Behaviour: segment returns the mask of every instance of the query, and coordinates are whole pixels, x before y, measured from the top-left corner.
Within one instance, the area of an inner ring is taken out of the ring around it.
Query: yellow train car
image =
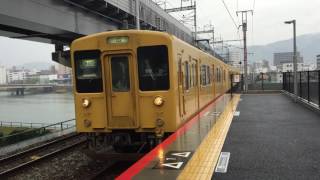
[[[116,145],[128,145],[133,143],[150,142],[163,138],[172,133],[206,105],[230,89],[231,84],[230,79],[231,74],[237,73],[237,71],[211,55],[182,41],[174,36],[167,33],[152,31],[123,30],[107,32],[91,35],[75,40],[71,46],[75,103],[76,119],[76,128],[78,132],[87,133],[95,146]]]

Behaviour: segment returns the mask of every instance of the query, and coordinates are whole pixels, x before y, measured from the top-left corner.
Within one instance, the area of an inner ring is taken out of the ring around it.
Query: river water
[[[47,94],[34,94],[32,95],[28,94],[24,96],[13,96],[8,92],[0,92],[0,121],[9,122],[39,123],[50,124],[67,120],[75,118],[74,107],[74,101],[72,93],[58,94],[53,93]]]

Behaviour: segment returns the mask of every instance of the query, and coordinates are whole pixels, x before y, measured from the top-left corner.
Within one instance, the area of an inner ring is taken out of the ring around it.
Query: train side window
[[[210,71],[210,67],[208,66],[206,66],[207,70],[207,83],[205,84],[209,85],[211,82],[211,80],[210,73],[211,75]]]
[[[196,83],[196,75],[195,64],[192,64],[192,86],[195,87],[196,86],[195,81]]]
[[[215,69],[213,64],[212,69],[212,82],[215,82],[216,81],[215,76]]]
[[[217,82],[220,83],[220,68],[217,68]]]
[[[220,84],[222,81],[222,77],[221,68],[219,68],[219,80]]]
[[[139,87],[141,91],[151,91],[164,90],[168,90],[170,86],[169,79],[169,70],[168,55],[168,51],[167,46],[163,45],[159,45],[157,46],[148,46],[140,47],[137,49],[138,55],[138,69],[139,83]]]
[[[91,93],[102,92],[103,90],[102,70],[101,65],[100,54],[101,54],[99,50],[92,50],[90,51],[76,51],[74,54],[75,72],[76,88],[77,92],[82,93]]]
[[[182,61],[181,56],[179,56],[178,69],[178,79],[179,85],[182,85],[183,78],[182,75]]]
[[[190,87],[190,75],[189,68],[189,64],[187,61],[185,64],[185,79],[184,77],[185,81],[185,88],[187,91]]]
[[[190,88],[194,87],[193,86],[194,76],[193,78],[194,73],[193,68],[193,64],[190,64]]]
[[[197,71],[198,73],[197,66],[198,68],[197,64],[194,64],[194,86],[198,86],[198,78]]]
[[[207,66],[203,65],[201,67],[201,85],[204,86],[206,85],[206,67]]]
[[[218,84],[219,82],[219,74],[218,76],[219,72],[219,70],[220,69],[216,68],[216,80]]]

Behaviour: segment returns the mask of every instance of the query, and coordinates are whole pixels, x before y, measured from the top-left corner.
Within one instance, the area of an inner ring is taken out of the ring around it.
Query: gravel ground
[[[70,151],[63,154],[59,155],[49,160],[46,160],[33,166],[10,178],[15,180],[38,179],[44,179],[48,180],[55,179],[61,179],[65,180],[74,179],[86,179],[94,173],[99,171],[104,168],[110,164],[110,162],[102,162],[94,160],[89,157],[79,149],[75,149]]]

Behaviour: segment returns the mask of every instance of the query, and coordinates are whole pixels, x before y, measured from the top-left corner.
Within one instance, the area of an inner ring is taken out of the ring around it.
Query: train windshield
[[[102,92],[103,88],[101,67],[100,52],[101,51],[95,50],[93,51],[79,51],[74,53],[75,64],[76,78],[75,76],[76,82],[76,86],[77,92],[82,93],[87,93]]]
[[[167,47],[163,45],[158,45],[160,46],[151,46],[139,47],[138,50],[138,66],[139,82],[139,86],[140,90],[145,91],[169,90],[169,74],[168,55],[168,51]]]

